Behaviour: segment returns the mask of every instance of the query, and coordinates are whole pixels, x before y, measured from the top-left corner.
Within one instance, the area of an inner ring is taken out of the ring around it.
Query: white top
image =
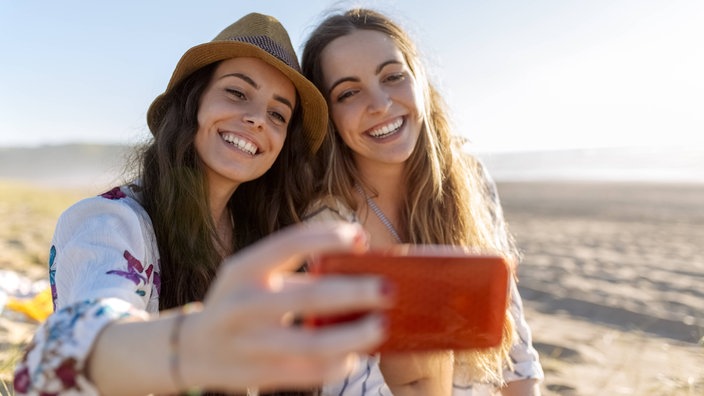
[[[110,322],[129,316],[147,317],[158,313],[160,284],[159,254],[150,218],[137,199],[139,187],[132,185],[114,189],[100,196],[85,199],[72,206],[60,216],[52,242],[49,261],[49,275],[55,311],[38,329],[24,356],[15,369],[14,391],[18,395],[60,394],[65,395],[98,395],[97,390],[84,374],[86,360],[100,331]]]
[[[503,372],[503,378],[506,383],[524,379],[535,379],[542,380],[544,375],[537,351],[532,345],[532,335],[523,313],[523,304],[514,280],[511,277],[510,288],[510,300],[509,313],[512,317],[514,322],[514,342],[510,350],[511,368],[506,368]],[[323,396],[364,396],[393,395],[385,383],[379,365],[379,355],[374,355],[362,357],[358,370],[347,377],[343,382],[335,384],[326,384],[323,389]],[[305,220],[309,222],[316,221],[343,220],[353,222],[359,222],[355,213],[339,200],[332,198],[316,203]],[[460,368],[456,364],[453,385],[453,396],[476,396],[493,395],[497,388],[495,384],[488,384],[467,382],[462,380],[463,376]],[[494,219],[497,223],[497,246],[506,246],[508,242],[508,236],[495,184],[485,171],[484,176],[485,187],[494,204]]]

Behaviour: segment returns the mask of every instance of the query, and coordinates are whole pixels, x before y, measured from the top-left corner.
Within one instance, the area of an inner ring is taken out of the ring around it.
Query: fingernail
[[[367,249],[369,245],[369,241],[366,233],[364,232],[359,232],[354,239],[354,245],[359,248],[363,249]]]
[[[388,331],[390,327],[390,320],[387,314],[382,313],[381,315],[380,313],[380,324],[385,333],[388,332]]]
[[[396,293],[396,287],[394,283],[387,279],[383,279],[380,284],[380,292],[382,296],[389,298],[394,297]]]

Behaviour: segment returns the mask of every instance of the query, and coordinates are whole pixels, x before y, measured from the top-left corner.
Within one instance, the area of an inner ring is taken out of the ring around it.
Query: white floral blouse
[[[55,312],[37,330],[22,359],[15,369],[14,390],[17,395],[98,395],[97,388],[85,377],[85,363],[97,336],[106,325],[116,320],[130,316],[146,317],[157,313],[160,287],[159,254],[150,218],[138,201],[139,187],[134,184],[115,188],[99,196],[85,199],[72,206],[59,218],[51,246],[49,262],[49,275]]]
[[[503,378],[506,383],[524,379],[533,379],[542,380],[544,375],[537,351],[533,348],[531,331],[524,317],[522,300],[515,283],[512,278],[510,286],[511,293],[509,310],[514,322],[514,342],[510,350],[511,368],[506,368],[503,372]],[[387,396],[392,394],[385,382],[379,366],[379,355],[370,355],[363,357],[357,371],[351,374],[342,382],[335,384],[326,384],[321,393],[325,396]],[[344,220],[358,223],[357,214],[339,200],[332,198],[313,205],[311,211],[306,217],[306,221]],[[453,396],[487,396],[495,394],[497,386],[493,384],[466,382],[461,379],[465,376],[456,364],[453,385]],[[492,199],[494,219],[497,223],[497,236],[498,246],[508,246],[508,235],[495,184],[488,174],[484,171],[484,186],[488,195]]]

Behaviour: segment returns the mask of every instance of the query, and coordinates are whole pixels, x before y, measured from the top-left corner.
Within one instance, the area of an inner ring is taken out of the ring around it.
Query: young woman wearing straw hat
[[[382,14],[367,9],[355,9],[327,18],[312,32],[304,48],[302,63],[304,73],[324,94],[328,102],[332,124],[320,153],[324,198],[310,210],[310,219],[344,219],[362,224],[369,233],[372,248],[383,248],[398,243],[459,245],[500,252],[515,262],[517,255],[505,227],[495,187],[476,159],[461,150],[462,142],[452,134],[445,108],[440,96],[425,75],[418,52],[408,35],[396,24]],[[512,300],[506,325],[503,349],[486,352],[449,351],[427,354],[370,356],[364,370],[352,374],[343,383],[327,385],[323,390],[326,395],[403,395],[443,395],[494,394],[493,385],[478,382],[495,382],[507,394],[533,395],[540,392],[536,384],[543,375],[537,354],[531,344],[530,331],[523,317],[520,297],[512,284]]]
[[[301,73],[287,33],[274,17],[250,13],[222,31],[213,41],[190,48],[181,58],[164,93],[151,104],[147,117],[153,139],[141,152],[137,179],[130,183],[73,205],[59,219],[51,247],[50,278],[56,312],[38,329],[15,373],[14,389],[17,394],[117,394],[173,393],[197,387],[211,391],[253,393],[253,389],[306,388],[343,375],[349,368],[353,351],[368,350],[383,340],[383,318],[373,313],[352,323],[316,331],[304,331],[283,321],[291,312],[324,313],[353,309],[373,309],[389,306],[383,280],[331,278],[291,282],[291,272],[308,254],[329,251],[362,251],[367,244],[361,227],[340,223],[301,228],[292,225],[312,194],[311,172],[305,160],[318,150],[327,126],[327,107],[317,90]]]

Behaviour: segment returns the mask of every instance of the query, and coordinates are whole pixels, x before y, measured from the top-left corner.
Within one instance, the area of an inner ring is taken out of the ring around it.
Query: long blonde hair
[[[405,31],[383,14],[367,9],[354,9],[327,17],[310,35],[304,47],[302,62],[302,71],[322,92],[326,91],[320,53],[335,39],[358,30],[374,30],[385,34],[393,40],[402,53],[422,92],[424,100],[422,131],[405,168],[407,195],[402,203],[400,217],[401,229],[407,230],[406,241],[415,244],[441,244],[460,245],[503,254],[510,263],[516,263],[519,256],[505,227],[495,191],[480,162],[462,150],[466,141],[452,133],[445,103],[437,90],[428,79],[416,46]],[[352,151],[342,140],[331,122],[325,142],[318,153],[318,164],[322,194],[341,198],[351,209],[357,210],[354,184],[363,182],[353,160]],[[506,362],[512,336],[512,322],[507,314],[504,342],[496,353],[474,353],[465,359],[480,372],[476,377],[496,379],[501,358]]]
[[[495,235],[505,231],[499,221],[500,211],[481,163],[461,149],[467,142],[452,132],[444,101],[439,93],[428,80],[417,49],[407,34],[400,27],[378,12],[366,9],[354,9],[341,14],[328,17],[311,34],[304,48],[302,62],[303,72],[321,91],[325,90],[321,61],[321,54],[325,47],[335,39],[361,29],[380,31],[392,38],[403,54],[423,94],[425,106],[423,110],[425,120],[416,146],[407,163],[406,172],[408,195],[403,203],[401,217],[403,228],[408,230],[409,242],[419,244],[443,244],[466,245],[499,251],[516,258],[517,254],[512,244],[501,243]],[[322,174],[322,192],[342,197],[349,206],[356,210],[354,183],[362,180],[354,164],[352,153],[331,124],[323,146],[318,153],[319,169]]]

